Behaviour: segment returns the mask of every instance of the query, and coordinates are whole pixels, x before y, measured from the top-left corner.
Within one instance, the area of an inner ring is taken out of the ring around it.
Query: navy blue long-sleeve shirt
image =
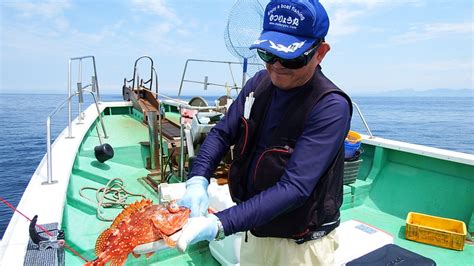
[[[274,185],[240,204],[219,212],[216,214],[222,222],[226,236],[241,231],[245,231],[267,223],[286,210],[296,208],[304,203],[316,186],[319,179],[325,172],[334,158],[350,127],[350,109],[347,101],[342,95],[332,93],[322,98],[314,107],[305,123],[303,133],[297,141],[292,155],[280,180]],[[224,117],[211,131],[201,146],[199,153],[194,163],[190,176],[200,175],[209,178],[231,145],[235,144],[238,138],[240,118],[244,112],[245,97],[256,87],[265,75],[267,75],[266,71],[260,71],[251,79],[247,83]],[[271,104],[267,113],[249,171],[254,168],[256,159],[266,147],[272,132],[276,128],[287,108],[288,104],[297,93],[299,88],[288,90],[283,90],[276,88]],[[252,189],[253,179],[248,175],[248,189]]]

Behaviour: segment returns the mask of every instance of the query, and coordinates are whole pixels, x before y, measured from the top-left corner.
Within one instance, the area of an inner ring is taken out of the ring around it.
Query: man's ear
[[[324,42],[322,42],[319,47],[318,49],[317,56],[318,61],[322,61],[325,56],[330,49],[330,45],[328,43]]]

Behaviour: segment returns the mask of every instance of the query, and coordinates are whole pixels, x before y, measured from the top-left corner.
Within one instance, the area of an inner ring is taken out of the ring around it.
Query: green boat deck
[[[88,260],[95,259],[95,242],[100,233],[109,227],[111,223],[99,220],[96,216],[96,204],[82,197],[79,192],[84,187],[98,188],[103,187],[111,180],[115,178],[121,178],[124,182],[125,190],[135,194],[141,194],[151,199],[157,204],[159,196],[141,179],[150,173],[145,167],[146,158],[149,154],[149,148],[139,143],[149,141],[147,126],[140,122],[141,118],[139,114],[132,115],[131,108],[127,107],[116,108],[107,109],[103,117],[109,137],[103,141],[109,143],[114,149],[114,157],[104,163],[97,162],[94,155],[94,149],[99,143],[95,126],[91,128],[83,141],[74,163],[67,193],[67,203],[64,209],[62,227],[66,234],[66,242]],[[186,253],[182,254],[175,250],[167,250],[159,252],[147,259],[143,256],[136,258],[130,255],[126,265],[142,265],[146,264],[161,265],[220,265],[211,255],[208,246],[204,243],[199,243],[190,247]],[[85,263],[82,259],[67,250],[66,255],[66,265],[79,265]],[[122,211],[117,208],[104,209],[103,216],[112,219]],[[88,199],[95,200],[96,192],[91,189],[86,189],[82,192]],[[131,203],[142,197],[130,197],[126,202]]]
[[[474,178],[473,174],[474,167],[449,161],[378,147],[363,145],[364,153],[362,157],[364,161],[362,165],[356,182],[345,186],[344,193],[344,202],[342,208],[342,221],[353,219],[372,225],[394,236],[394,243],[409,250],[432,259],[439,265],[474,265],[474,245],[465,243],[463,251],[458,251],[412,241],[405,238],[406,219],[409,212],[416,212],[463,221],[468,225],[472,226],[474,221]]]
[[[364,144],[363,162],[356,183],[344,186],[344,201],[342,209],[342,221],[353,219],[372,225],[391,234],[394,238],[395,244],[435,260],[438,265],[459,265],[474,264],[474,246],[466,244],[463,251],[457,251],[416,242],[405,239],[405,220],[408,212],[412,211],[464,221],[468,225],[474,225],[474,187],[473,166],[443,160]],[[96,205],[79,194],[81,188],[88,187],[99,188],[105,186],[111,179],[118,178],[123,179],[127,191],[145,196],[158,203],[157,194],[141,179],[149,173],[145,168],[145,162],[149,152],[148,148],[139,143],[149,141],[147,128],[141,121],[140,113],[132,112],[131,107],[106,108],[103,117],[109,136],[105,141],[115,149],[115,157],[102,164],[97,162],[94,156],[94,149],[99,143],[95,126],[92,126],[83,141],[74,164],[67,193],[67,203],[64,208],[62,227],[66,233],[66,242],[88,260],[94,259],[95,242],[100,233],[110,226],[110,222],[99,221],[96,216]],[[173,249],[159,252],[147,259],[143,256],[136,258],[130,255],[126,265],[219,265],[212,256],[206,243],[202,242],[190,247],[186,253],[182,254]],[[82,259],[67,250],[66,257],[66,265],[75,265],[85,263]],[[102,215],[112,218],[119,213],[121,209],[106,209]],[[85,196],[95,200],[95,190],[84,190]],[[127,201],[130,203],[140,198],[132,197]]]

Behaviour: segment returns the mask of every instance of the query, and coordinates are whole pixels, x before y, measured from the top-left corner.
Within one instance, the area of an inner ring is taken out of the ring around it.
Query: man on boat
[[[263,30],[258,40],[251,46],[266,64],[266,70],[261,71],[248,81],[236,100],[229,109],[224,119],[213,128],[202,145],[186,183],[187,191],[180,203],[191,208],[191,218],[184,228],[177,244],[178,248],[184,251],[189,244],[204,240],[218,240],[237,232],[246,232],[241,247],[241,264],[291,265],[296,264],[329,265],[333,263],[335,250],[338,244],[334,229],[339,225],[343,178],[344,141],[349,129],[352,110],[350,98],[322,74],[320,64],[331,47],[324,40],[329,27],[329,19],[323,6],[316,0],[274,0],[267,5],[264,15]],[[229,175],[229,186],[232,197],[237,205],[211,215],[207,215],[208,203],[207,187],[216,167],[233,144],[233,161]]]

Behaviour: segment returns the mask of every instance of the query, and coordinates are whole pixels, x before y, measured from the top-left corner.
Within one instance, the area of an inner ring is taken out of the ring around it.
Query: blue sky
[[[98,66],[98,77],[101,90],[105,93],[120,93],[124,77],[131,78],[134,59],[145,54],[154,58],[158,71],[161,92],[176,95],[186,58],[238,61],[227,49],[224,40],[224,31],[228,16],[235,1],[225,0],[192,1],[188,0],[130,0],[112,1],[76,0],[20,1],[4,0],[0,3],[1,15],[1,63],[0,67],[1,77],[0,90],[4,92],[45,93],[66,93],[68,59],[75,56],[95,55]],[[324,73],[350,94],[406,89],[426,90],[436,88],[473,89],[473,3],[469,0],[321,0],[328,12],[331,24],[326,40],[332,48],[322,64]],[[216,82],[223,78],[222,70],[197,66],[198,70],[209,69],[209,82]],[[261,0],[263,7],[268,2]],[[204,73],[198,78],[203,79]]]

